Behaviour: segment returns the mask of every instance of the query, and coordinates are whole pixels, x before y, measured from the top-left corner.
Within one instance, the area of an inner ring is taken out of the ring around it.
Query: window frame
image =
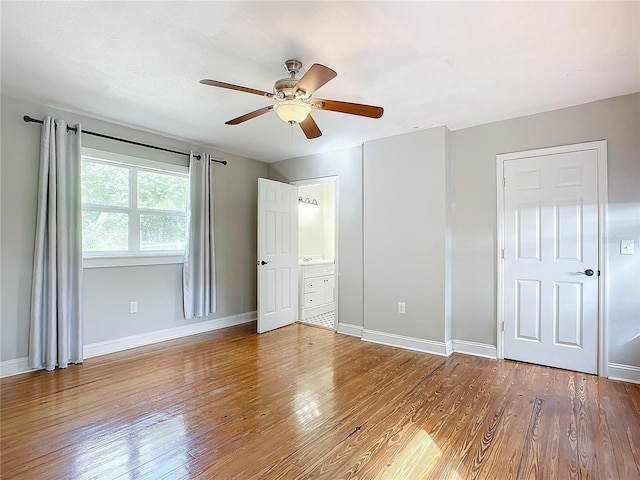
[[[128,251],[118,251],[82,252],[83,258],[83,268],[90,268],[147,265],[178,264],[184,262],[184,251],[168,250],[150,250],[146,251],[140,249],[140,215],[153,215],[174,216],[188,218],[188,210],[184,214],[171,210],[151,209],[138,207],[137,203],[138,171],[145,171],[162,174],[166,174],[189,179],[189,167],[168,163],[86,147],[82,147],[81,161],[107,165],[112,165],[129,169],[129,205],[125,207],[94,204],[81,204],[81,211],[91,211],[121,213],[129,214],[128,231]]]

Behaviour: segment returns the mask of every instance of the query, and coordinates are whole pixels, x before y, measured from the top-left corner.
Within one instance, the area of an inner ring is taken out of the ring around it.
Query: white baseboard
[[[363,329],[362,340],[385,345],[423,352],[443,356],[449,356],[453,351],[451,341],[446,342],[440,342],[403,336],[389,333]]]
[[[256,320],[257,316],[256,311],[220,318],[205,321],[153,332],[85,345],[83,351],[85,359],[151,344],[206,332],[250,322]]]
[[[13,359],[0,362],[0,378],[16,375],[29,372],[36,371],[36,369],[31,369],[28,365],[28,357],[24,357],[22,358]]]
[[[640,384],[640,367],[629,365],[620,364],[612,363],[608,363],[608,373],[607,377],[613,380],[617,380],[639,384]]]
[[[338,323],[337,332],[338,333],[361,338],[363,333],[363,327],[361,326],[344,323]]]
[[[496,346],[492,345],[460,340],[453,339],[452,342],[454,352],[477,356],[495,359],[497,358],[497,350]]]
[[[162,330],[85,345],[82,350],[85,359],[160,342],[197,334],[255,321],[257,317],[257,311],[245,313]],[[0,377],[4,377],[29,372],[36,371],[28,367],[28,357],[0,362]]]

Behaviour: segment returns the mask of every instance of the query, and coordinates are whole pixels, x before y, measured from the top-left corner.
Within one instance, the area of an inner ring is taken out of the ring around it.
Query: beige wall
[[[0,361],[26,357],[36,208],[40,126],[23,122],[22,118],[26,113],[38,119],[51,114],[64,119],[71,124],[80,122],[85,129],[183,151],[200,150],[197,146],[90,118],[7,97],[1,97],[1,147],[0,236],[1,288]],[[97,268],[84,270],[85,345],[196,323],[200,320],[185,321],[182,314],[181,285],[182,264],[135,267]],[[214,157],[229,159],[229,166],[216,165],[214,186],[218,295],[218,313],[203,320],[250,312],[256,309],[256,226],[257,178],[267,176],[267,164],[210,150]],[[156,160],[187,165],[188,158],[84,135],[83,142],[85,146],[147,157]],[[139,313],[134,315],[127,313],[130,300],[139,301]]]

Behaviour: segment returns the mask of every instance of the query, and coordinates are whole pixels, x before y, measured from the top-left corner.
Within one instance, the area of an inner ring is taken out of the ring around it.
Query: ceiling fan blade
[[[204,79],[200,81],[201,84],[230,89],[243,92],[250,93],[271,98],[275,94],[268,92],[264,91],[236,85],[208,79]]]
[[[326,110],[373,118],[379,118],[383,115],[384,111],[383,107],[359,104],[339,101],[319,99],[313,99],[312,107],[317,109]]]
[[[304,91],[307,97],[313,94],[318,89],[337,76],[337,73],[333,70],[321,64],[313,64],[310,68],[300,79],[294,89],[294,93],[300,90]]]
[[[319,138],[322,134],[316,123],[310,114],[306,118],[306,119],[299,123],[299,124],[305,135],[309,139]]]
[[[267,113],[273,109],[273,105],[271,105],[249,113],[228,121],[224,124],[231,125],[236,125],[246,121]]]

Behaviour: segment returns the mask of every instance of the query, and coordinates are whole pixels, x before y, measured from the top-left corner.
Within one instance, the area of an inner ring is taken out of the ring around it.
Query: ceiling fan
[[[250,93],[270,98],[276,101],[274,105],[270,105],[225,122],[228,125],[236,125],[274,110],[282,120],[291,124],[299,124],[306,137],[310,139],[320,137],[322,133],[310,114],[311,110],[325,110],[373,118],[380,118],[384,111],[382,107],[330,100],[311,98],[314,92],[338,75],[335,71],[321,64],[313,64],[301,78],[296,78],[296,74],[300,71],[302,64],[299,60],[291,59],[284,62],[284,67],[290,76],[276,81],[273,87],[273,93],[208,79],[200,80],[202,84]]]

